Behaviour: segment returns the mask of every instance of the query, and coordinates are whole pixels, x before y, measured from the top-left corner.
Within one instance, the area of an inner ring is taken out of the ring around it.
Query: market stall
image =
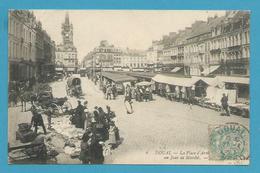
[[[170,100],[184,101],[187,100],[190,95],[188,94],[192,93],[190,91],[192,87],[197,81],[198,80],[193,80],[192,78],[188,77],[182,77],[170,76],[159,74],[157,75],[152,79],[155,83],[155,89],[158,94],[165,97]]]
[[[124,92],[126,85],[130,85],[130,86],[138,80],[135,77],[129,76],[125,74],[112,73],[108,72],[103,72],[103,73],[99,75],[102,76],[102,81],[104,81],[104,80],[110,83],[114,83],[117,89],[117,92],[120,94],[124,94]]]
[[[218,76],[216,77],[220,86],[226,90],[231,91],[233,91],[235,94],[236,95],[230,98],[229,96],[229,100],[230,112],[237,115],[245,117],[249,117],[249,112],[250,108],[249,103],[250,102],[249,97],[249,77],[243,77],[225,76]]]

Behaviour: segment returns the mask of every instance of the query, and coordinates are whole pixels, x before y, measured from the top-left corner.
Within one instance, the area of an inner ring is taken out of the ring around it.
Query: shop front
[[[35,72],[35,67],[32,61],[27,61],[21,60],[23,61],[9,61],[9,81],[21,81],[28,80],[33,77],[34,77],[36,73]]]

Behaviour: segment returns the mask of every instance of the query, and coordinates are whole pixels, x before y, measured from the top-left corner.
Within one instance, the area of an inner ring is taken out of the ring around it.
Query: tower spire
[[[69,25],[69,15],[67,11],[66,13],[65,20],[65,24]]]

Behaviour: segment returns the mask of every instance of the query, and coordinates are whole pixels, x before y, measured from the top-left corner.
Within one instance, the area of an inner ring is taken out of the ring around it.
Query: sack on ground
[[[18,131],[23,132],[28,132],[31,128],[31,124],[29,123],[22,123],[18,124]]]
[[[36,134],[31,130],[30,130],[26,132],[20,132],[19,129],[16,133],[16,139],[20,140],[22,143],[26,143],[31,142],[36,138]]]

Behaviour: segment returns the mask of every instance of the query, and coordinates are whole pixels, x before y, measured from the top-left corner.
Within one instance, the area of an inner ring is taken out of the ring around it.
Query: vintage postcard
[[[9,164],[138,164],[233,165],[248,165],[250,160],[250,99],[249,95],[250,81],[250,11],[232,10],[119,10],[25,10],[13,9],[8,11],[8,153]]]

